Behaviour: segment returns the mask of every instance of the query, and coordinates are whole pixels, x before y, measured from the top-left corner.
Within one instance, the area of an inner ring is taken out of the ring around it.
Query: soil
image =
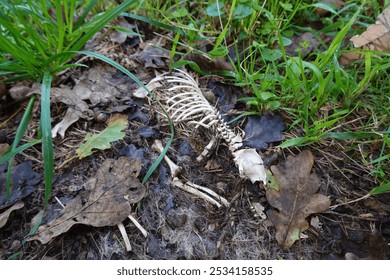
[[[356,150],[346,150],[343,142],[328,140],[307,147],[316,156],[313,170],[321,179],[320,193],[330,197],[333,205],[344,204],[321,213],[308,216],[310,227],[302,238],[289,248],[283,248],[276,242],[274,225],[267,219],[262,219],[253,205],[260,203],[267,210],[273,208],[267,201],[263,186],[241,178],[226,144],[220,140],[210,157],[200,163],[195,160],[212,137],[206,129],[188,132],[177,128],[172,145],[167,155],[182,168],[181,178],[213,190],[230,202],[230,207],[217,207],[172,185],[169,168],[163,161],[145,184],[148,192],[141,201],[133,206],[133,215],[149,234],[146,238],[130,220],[126,219],[123,223],[130,239],[132,251],[127,252],[120,232],[116,226],[98,227],[75,225],[68,231],[54,238],[48,244],[42,244],[38,241],[24,241],[32,227],[32,220],[43,208],[44,184],[42,178],[42,153],[39,144],[15,156],[13,176],[19,175],[18,186],[13,188],[12,194],[14,198],[11,204],[0,200],[1,213],[16,202],[23,201],[25,206],[12,212],[6,223],[0,230],[0,259],[213,259],[388,259],[390,238],[390,193],[368,197],[352,203],[345,203],[362,197],[378,184],[360,161]],[[126,76],[111,69],[111,85],[120,92],[120,96],[105,103],[89,104],[95,115],[94,119],[81,119],[67,129],[64,140],[58,136],[54,139],[56,169],[52,195],[48,205],[58,205],[57,199],[65,204],[83,190],[88,179],[93,177],[106,158],[117,159],[122,156],[138,158],[143,165],[139,178],[142,179],[159,154],[152,149],[153,140],[160,139],[165,145],[169,137],[169,128],[148,101],[133,97],[132,93],[137,86]],[[106,127],[104,120],[117,113],[128,115],[129,125],[124,139],[113,143],[111,149],[95,152],[87,158],[70,160],[88,132],[98,132]],[[136,59],[135,54],[145,51],[145,42],[153,42],[149,31],[145,28],[146,40],[142,43],[134,39],[128,40],[116,50],[116,57],[121,50],[124,56],[133,58],[133,65],[125,66],[145,83],[155,75],[155,71],[167,70],[168,55],[160,53],[158,59],[145,61],[145,57]],[[11,144],[23,113],[24,101],[14,102],[7,95],[2,101],[0,115],[0,143]],[[301,150],[297,148],[281,150],[277,148],[278,142],[274,142],[261,152],[268,166],[285,161],[288,155],[297,155]],[[234,94],[243,94],[240,89],[221,84],[216,77],[200,78],[203,88],[212,85],[211,91],[219,94],[227,88]],[[56,86],[65,85],[73,86],[78,77],[90,69],[78,69],[57,80]],[[62,103],[52,104],[52,123],[56,124],[62,119],[68,107]],[[25,140],[36,137],[39,118],[39,107],[36,103],[36,109]],[[1,195],[4,196],[6,165],[0,166]],[[381,147],[365,147],[369,153],[374,153]],[[91,60],[88,64],[91,68],[101,63]],[[240,105],[233,102],[234,110],[241,111]],[[246,123],[243,118],[237,125],[241,127]],[[287,116],[282,115],[285,122],[289,122]],[[285,130],[284,137],[290,137]]]

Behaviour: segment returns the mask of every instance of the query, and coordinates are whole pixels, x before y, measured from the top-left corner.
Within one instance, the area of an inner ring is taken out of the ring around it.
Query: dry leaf
[[[376,23],[368,27],[366,31],[360,35],[356,35],[350,39],[353,43],[356,48],[359,48],[364,46],[369,49],[373,50],[377,50],[386,52],[390,50],[390,6],[384,10],[384,12],[379,15]]]
[[[390,7],[387,7],[378,17],[376,23],[368,27],[367,30],[360,35],[355,35],[350,39],[353,43],[356,48],[361,48],[386,52],[390,52]],[[342,66],[353,61],[363,58],[363,54],[356,52],[343,53],[339,60],[339,62]]]
[[[113,30],[110,34],[110,40],[115,43],[119,44],[123,44],[126,40],[127,38],[131,38],[134,36],[126,32],[125,32],[118,30]],[[115,25],[127,30],[130,32],[131,30],[132,32],[135,27],[135,26],[131,24],[123,17],[118,17],[116,20]]]
[[[63,85],[60,87],[53,87],[51,90],[51,103],[58,103],[60,102],[65,104],[69,107],[63,120],[52,129],[52,134],[54,138],[59,133],[63,138],[68,127],[80,118],[83,118],[89,120],[93,118],[95,114],[90,108],[100,104],[107,104],[113,101],[117,101],[117,99],[121,94],[114,86],[109,83],[111,78],[116,72],[113,67],[98,65],[91,68],[81,77],[79,82],[72,88]],[[40,87],[34,89],[34,92],[39,93],[40,91]],[[32,93],[33,89],[29,92]]]
[[[69,230],[75,224],[84,224],[99,227],[116,225],[124,221],[131,212],[131,205],[141,200],[146,195],[146,188],[141,184],[137,178],[141,169],[141,164],[138,160],[126,157],[120,157],[118,160],[108,159],[101,165],[95,176],[88,180],[85,187],[85,191],[69,202],[64,209],[61,210],[59,217],[39,227],[36,234],[28,240],[38,240],[45,244],[55,237]]]
[[[7,222],[10,215],[14,210],[16,210],[20,209],[24,207],[24,203],[21,201],[15,204],[11,207],[6,210],[2,213],[0,213],[0,228],[2,228],[6,223]]]
[[[160,69],[165,67],[167,63],[166,62],[169,58],[169,53],[163,49],[164,42],[159,38],[144,43],[140,45],[140,50],[130,56],[130,59],[134,60],[141,64],[143,64],[145,68],[151,68]]]
[[[266,194],[269,203],[278,210],[271,210],[267,211],[267,215],[274,225],[276,229],[276,239],[279,244],[287,248],[291,246],[295,241],[299,239],[302,232],[308,229],[309,225],[305,218],[311,214],[321,212],[327,210],[330,206],[331,202],[328,196],[317,194],[321,182],[315,173],[310,173],[314,162],[314,157],[310,151],[306,150],[295,157],[289,156],[284,164],[280,164],[276,166],[271,166],[271,170],[279,186],[279,191],[274,189],[267,189]]]
[[[9,144],[5,143],[1,143],[0,146],[0,156],[4,155],[8,150],[9,148]]]
[[[207,71],[220,71],[224,70],[229,71],[234,71],[234,69],[230,63],[228,62],[223,58],[215,58],[211,59],[205,55],[199,54],[191,53],[187,55],[183,58],[183,59],[195,62],[202,70]]]

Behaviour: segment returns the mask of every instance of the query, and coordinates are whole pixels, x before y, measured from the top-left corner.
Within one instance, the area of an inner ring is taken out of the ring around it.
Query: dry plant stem
[[[364,196],[347,202],[331,206],[331,207],[328,209],[332,211],[337,208],[337,207],[346,205],[350,204],[366,199],[370,197],[372,195],[369,193]]]
[[[126,251],[132,251],[132,247],[126,231],[124,226],[123,223],[120,223],[117,225],[119,229],[123,239],[125,243]]]
[[[134,217],[130,214],[128,217],[133,223],[141,232],[145,238],[148,236],[148,232],[142,227]]]

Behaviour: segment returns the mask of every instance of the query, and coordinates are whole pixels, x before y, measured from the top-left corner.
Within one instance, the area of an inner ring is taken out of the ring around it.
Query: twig
[[[343,203],[331,206],[329,209],[332,210],[336,209],[337,207],[346,205],[354,203],[359,201],[362,200],[369,198],[372,195],[369,193],[365,195],[365,196]]]

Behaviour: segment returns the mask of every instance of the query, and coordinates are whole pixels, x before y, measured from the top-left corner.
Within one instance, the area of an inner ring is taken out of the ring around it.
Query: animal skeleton
[[[162,74],[151,80],[146,86],[153,94],[154,96],[161,104],[174,123],[197,128],[201,126],[216,132],[216,136],[225,140],[234,158],[234,161],[239,170],[239,173],[242,178],[250,179],[252,183],[261,181],[266,185],[266,174],[261,156],[257,153],[255,149],[241,149],[242,145],[242,136],[234,132],[223,119],[217,108],[209,103],[203,94],[197,83],[189,74],[184,71],[176,69],[176,71]],[[133,94],[137,97],[145,97],[148,93],[141,88]],[[198,159],[199,160],[211,149],[212,143],[209,143],[202,154]]]

